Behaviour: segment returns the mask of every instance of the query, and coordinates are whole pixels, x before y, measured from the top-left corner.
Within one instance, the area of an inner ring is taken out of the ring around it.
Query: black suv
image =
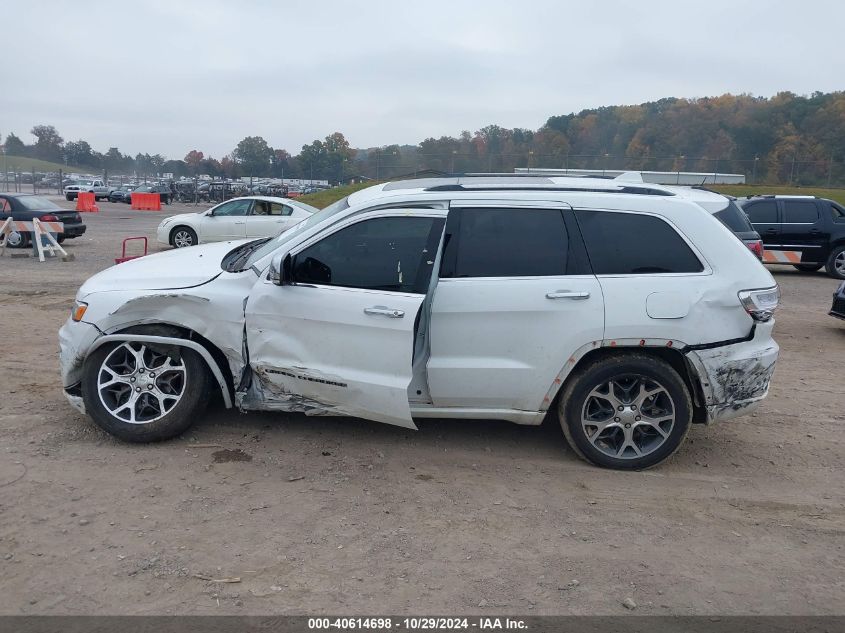
[[[768,195],[764,196],[752,196],[738,201],[762,239],[765,248],[764,263],[791,265],[802,271],[816,271],[824,267],[830,276],[839,279],[845,279],[845,207],[831,200],[809,196]]]

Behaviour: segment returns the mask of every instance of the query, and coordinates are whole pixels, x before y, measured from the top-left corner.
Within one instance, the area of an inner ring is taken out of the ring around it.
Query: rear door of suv
[[[448,216],[440,274],[431,307],[430,346],[427,374],[431,403],[435,407],[455,407],[489,411],[502,410],[538,411],[551,404],[544,399],[554,378],[572,355],[583,345],[602,339],[604,324],[604,303],[601,288],[589,265],[570,206],[559,202],[529,201],[453,200]]]
[[[779,201],[782,206],[783,218],[780,239],[782,251],[793,263],[792,259],[796,259],[802,263],[824,263],[827,257],[827,247],[830,240],[830,230],[829,223],[823,218],[818,200],[812,199],[783,199]]]
[[[742,208],[748,216],[754,228],[760,234],[765,250],[781,251],[781,225],[782,221],[778,204],[774,198],[766,198],[743,203]]]

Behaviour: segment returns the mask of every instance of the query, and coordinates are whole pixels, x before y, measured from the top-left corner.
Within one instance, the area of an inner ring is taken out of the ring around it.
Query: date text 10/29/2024
[[[371,631],[412,630],[440,631],[453,630],[523,630],[528,628],[524,620],[518,618],[482,617],[469,618],[465,617],[404,617],[400,618],[382,617],[339,617],[335,618],[308,618],[308,630],[367,630]]]

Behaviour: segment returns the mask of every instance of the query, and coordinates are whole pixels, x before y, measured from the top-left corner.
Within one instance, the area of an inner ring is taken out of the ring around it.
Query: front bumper
[[[756,326],[754,336],[751,340],[709,349],[691,350],[686,352],[687,357],[698,375],[702,390],[708,423],[727,420],[753,412],[767,395],[780,348],[770,335],[775,324],[773,320]]]
[[[84,322],[76,322],[69,318],[59,331],[59,358],[63,390],[71,405],[84,414],[85,411],[79,389],[82,376],[83,363],[88,351],[94,343],[102,334],[95,326]]]
[[[162,227],[161,224],[157,229],[157,241],[161,244],[170,246],[170,231],[172,228],[171,223]]]
[[[843,284],[833,296],[833,303],[828,315],[845,320],[845,284]]]

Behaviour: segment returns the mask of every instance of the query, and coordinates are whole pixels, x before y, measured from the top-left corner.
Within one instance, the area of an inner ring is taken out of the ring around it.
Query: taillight
[[[770,320],[773,316],[775,310],[778,306],[780,297],[779,288],[776,286],[772,288],[753,290],[744,290],[739,292],[738,296],[742,305],[748,314],[756,321],[765,322]]]
[[[58,217],[54,215],[47,214],[42,216],[41,215],[40,221],[49,222],[57,222],[59,221]]]
[[[756,255],[758,259],[763,260],[763,255],[764,249],[762,240],[756,240],[754,241],[745,241],[746,246]]]

